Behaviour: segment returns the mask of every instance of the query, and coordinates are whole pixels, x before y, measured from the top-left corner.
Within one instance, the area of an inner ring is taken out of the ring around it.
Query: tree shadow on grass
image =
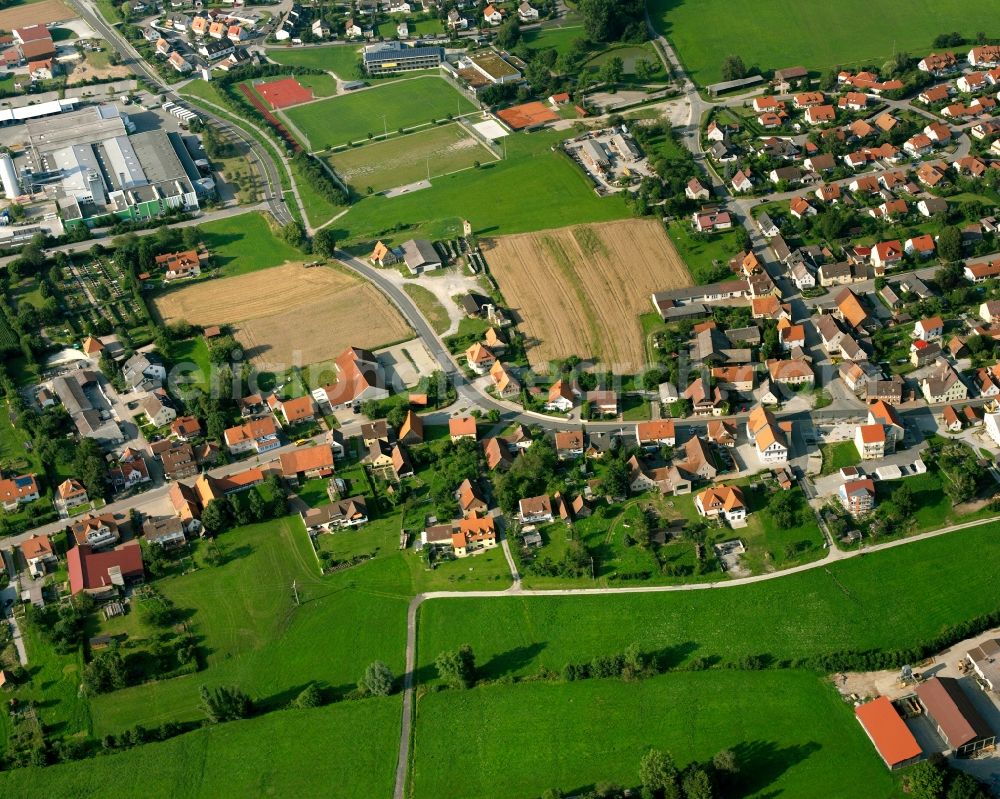
[[[536,642],[526,646],[515,647],[505,652],[495,655],[488,661],[477,668],[479,675],[485,678],[493,679],[518,672],[536,659],[546,646],[545,642]]]
[[[660,670],[669,670],[674,669],[682,665],[699,647],[699,643],[692,641],[681,642],[649,653],[655,658]]]
[[[732,748],[739,767],[739,794],[765,796],[761,791],[781,777],[786,771],[802,762],[822,748],[820,744],[814,741],[782,747],[774,742],[757,740],[738,744]],[[776,796],[781,792],[772,792],[766,796]]]
[[[236,256],[226,256],[221,253],[221,249],[236,242],[242,241],[245,237],[242,233],[217,233],[213,232],[211,235],[211,248],[213,252],[213,257],[214,265],[221,268],[236,260]]]

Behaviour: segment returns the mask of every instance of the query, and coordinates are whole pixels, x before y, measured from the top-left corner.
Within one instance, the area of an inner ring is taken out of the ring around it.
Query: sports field
[[[619,373],[630,373],[643,366],[645,350],[639,315],[649,309],[652,292],[691,285],[691,277],[658,220],[628,220],[597,225],[581,226],[497,238],[483,242],[484,255],[510,309],[519,317],[521,330],[526,337],[528,358],[533,367],[573,355],[598,358]]]
[[[354,204],[335,224],[345,232],[344,240],[369,242],[383,235],[397,224],[407,226],[406,237],[444,238],[462,234],[461,219],[470,220],[477,235],[494,235],[523,232],[632,217],[620,196],[598,198],[581,170],[563,153],[551,148],[567,134],[543,130],[527,136],[509,136],[505,141],[507,159],[483,165],[481,170],[467,170],[435,179],[431,188],[392,198],[381,196],[367,197]]]
[[[339,695],[349,691],[371,660],[382,659],[398,674],[402,670],[406,599],[355,589],[349,573],[321,577],[299,518],[287,517],[277,521],[235,529],[218,537],[223,564],[203,567],[192,573],[158,580],[155,586],[181,610],[191,613],[188,620],[205,654],[208,668],[193,674],[95,696],[90,704],[96,736],[142,724],[150,728],[168,721],[198,720],[204,715],[199,705],[199,685],[238,685],[267,709],[284,708],[311,680]],[[290,585],[295,579],[302,604],[297,606]]]
[[[540,796],[546,789],[559,788],[567,795],[579,795],[582,787],[604,781],[637,787],[639,760],[651,746],[670,752],[680,768],[692,761],[706,762],[722,749],[733,750],[741,770],[733,796],[829,797],[883,799],[893,795],[894,781],[855,720],[850,707],[814,674],[798,671],[722,671],[667,674],[634,683],[605,678],[574,682],[484,686],[467,691],[428,692],[418,700],[413,772],[414,799],[461,796],[465,799],[520,799]],[[459,768],[453,768],[456,730],[466,731]]]
[[[664,650],[680,665],[695,657],[733,662],[748,654],[791,660],[843,651],[894,650],[908,648],[941,634],[947,627],[1000,609],[995,565],[1000,555],[1000,523],[994,523],[772,581],[746,586],[706,591],[609,596],[434,600],[422,606],[418,652],[420,665],[430,665],[438,652],[470,642],[488,677],[534,673],[543,665],[559,671],[567,661],[589,661],[594,655],[621,651],[636,641],[647,651]]]
[[[422,76],[385,84],[287,110],[282,113],[307,140],[303,144],[311,151],[323,150],[352,141],[360,141],[385,130],[394,131],[454,115],[464,114],[475,110],[473,104],[443,79],[435,76]]]
[[[494,154],[456,123],[421,130],[415,133],[332,154],[326,158],[331,167],[360,194],[365,194],[369,188],[376,192],[472,167],[477,162],[484,163],[495,159]]]
[[[82,799],[125,799],[139,795],[150,798],[233,797],[305,797],[323,794],[323,787],[335,786],[342,796],[390,797],[398,746],[400,703],[398,697],[339,703],[310,710],[285,710],[251,720],[206,727],[162,743],[147,744],[116,754],[41,768],[27,768],[0,772],[0,795],[11,797],[49,796]],[[325,633],[316,630],[319,642],[325,641]]]
[[[799,65],[819,71],[863,62],[879,66],[889,60],[894,52],[909,52],[919,58],[930,52],[933,39],[942,32],[958,31],[971,39],[981,30],[989,37],[1000,35],[1000,0],[986,0],[971,5],[963,0],[921,0],[915,4],[904,0],[841,0],[835,3],[803,3],[792,0],[762,0],[752,3],[733,3],[722,0],[650,0],[649,9],[655,28],[671,40],[686,68],[697,84],[704,85],[722,80],[721,65],[728,54],[739,54],[747,66],[757,66],[763,71]],[[883,20],[888,24],[850,24],[849,20]]]
[[[411,331],[393,306],[370,284],[346,272],[324,266],[308,268],[293,263],[220,281],[201,282],[162,294],[154,300],[156,311],[166,323],[182,319],[197,325],[228,324],[237,327],[237,338],[246,348],[247,355],[259,366],[310,364],[331,360],[348,346],[374,348],[406,338]]]

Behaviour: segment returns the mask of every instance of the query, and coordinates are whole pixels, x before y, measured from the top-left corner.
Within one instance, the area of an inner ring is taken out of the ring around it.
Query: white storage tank
[[[14,200],[21,194],[16,172],[11,158],[9,154],[5,153],[0,156],[0,180],[2,183],[6,199],[10,200]]]

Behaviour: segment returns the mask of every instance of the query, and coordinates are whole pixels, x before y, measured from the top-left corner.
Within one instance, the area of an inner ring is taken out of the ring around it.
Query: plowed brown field
[[[393,306],[372,286],[349,274],[327,267],[304,268],[300,263],[286,265],[220,280],[209,280],[169,292],[154,300],[157,313],[165,323],[181,319],[197,325],[232,325],[257,368],[275,369],[325,362],[333,359],[349,345],[371,349],[406,338],[412,331]]]
[[[692,285],[692,279],[660,222],[649,220],[627,220],[500,237],[483,243],[486,259],[507,303],[521,321],[519,326],[526,339],[529,359],[533,367],[573,355],[596,359],[620,373],[634,372],[645,363],[644,348],[639,315],[652,310],[650,297],[653,292]]]
[[[79,17],[78,13],[59,0],[42,0],[38,2],[17,6],[0,11],[0,29],[9,30],[34,24],[44,24],[69,20]]]

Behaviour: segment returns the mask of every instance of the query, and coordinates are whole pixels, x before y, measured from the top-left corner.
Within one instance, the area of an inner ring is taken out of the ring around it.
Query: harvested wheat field
[[[288,264],[239,276],[203,282],[171,291],[155,299],[156,313],[167,323],[181,319],[197,325],[231,325],[257,368],[271,370],[330,361],[349,345],[372,349],[411,336],[410,328],[395,309],[373,286],[348,273],[329,267],[306,268],[300,264]]]
[[[71,9],[60,0],[41,0],[37,2],[16,6],[0,11],[0,29],[9,30],[34,24],[46,24],[78,18],[79,14]]]
[[[650,297],[653,292],[692,285],[691,277],[660,222],[649,220],[629,220],[500,237],[483,243],[486,259],[507,303],[519,318],[532,367],[573,355],[599,360],[619,373],[633,372],[645,364],[644,345],[639,315],[651,311]]]

